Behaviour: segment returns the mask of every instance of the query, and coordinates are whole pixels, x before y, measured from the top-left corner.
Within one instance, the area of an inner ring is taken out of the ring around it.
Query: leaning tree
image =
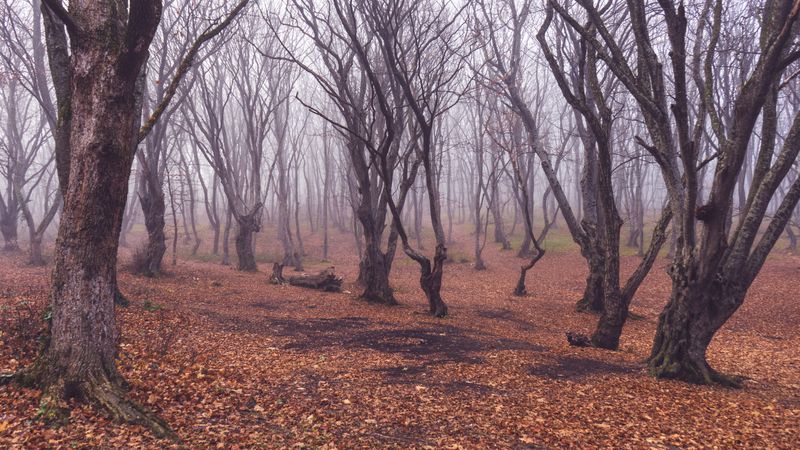
[[[777,126],[779,95],[794,71],[786,70],[800,58],[797,21],[800,14],[800,0],[766,1],[761,9],[758,55],[754,64],[739,67],[747,75],[731,97],[730,119],[722,121],[714,63],[719,51],[725,11],[722,0],[705,0],[695,19],[688,17],[684,4],[661,0],[655,6],[632,0],[620,12],[598,9],[590,0],[577,0],[581,15],[552,0],[549,5],[596,53],[632,95],[640,109],[649,135],[636,139],[656,160],[667,188],[669,204],[676,222],[677,237],[675,255],[669,271],[672,281],[672,293],[659,321],[649,363],[650,371],[658,377],[680,379],[693,382],[738,385],[742,380],[716,372],[708,363],[705,355],[713,337],[742,304],[747,292],[784,229],[800,197],[800,177],[793,181],[771,217],[766,217],[769,204],[795,162],[800,151],[800,111],[792,110],[791,127],[781,141]],[[733,194],[760,116],[761,123],[756,161],[751,186],[736,218],[732,216]],[[636,52],[636,66],[632,66],[608,24],[620,19],[613,14],[621,14],[631,24]],[[712,162],[716,163],[705,203],[698,197],[701,167]],[[700,161],[698,148],[705,138],[718,150],[710,159]],[[655,36],[666,33],[666,61],[658,49]],[[686,38],[690,25],[696,30],[695,46],[690,49]]]

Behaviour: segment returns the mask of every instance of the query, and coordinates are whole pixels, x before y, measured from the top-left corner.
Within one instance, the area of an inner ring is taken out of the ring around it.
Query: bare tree
[[[410,161],[411,151],[402,151],[400,140],[393,137],[403,128],[404,116],[400,92],[392,88],[392,78],[370,78],[368,74],[374,72],[373,66],[382,64],[381,59],[374,56],[374,50],[367,56],[368,43],[360,24],[361,16],[352,4],[336,0],[320,8],[311,1],[292,0],[288,5],[289,16],[285,21],[311,43],[321,61],[316,65],[290,50],[288,59],[296,64],[316,82],[335,109],[336,115],[325,112],[321,107],[311,106],[307,100],[301,100],[312,111],[336,129],[344,138],[350,183],[342,183],[341,188],[349,188],[351,195],[338,198],[352,198],[354,217],[360,226],[354,227],[361,256],[358,280],[365,287],[361,297],[368,301],[390,305],[397,304],[388,280],[397,236],[394,226],[390,232],[385,253],[381,248],[386,224],[387,208],[392,195],[395,167],[402,165],[399,199],[394,205],[401,211],[407,193],[413,184],[419,164]],[[391,93],[390,98],[399,113],[393,115],[382,115],[371,102],[376,94],[384,95],[384,90]],[[387,171],[382,173],[374,163],[376,148],[381,148],[387,159]],[[340,226],[344,226],[344,221],[336,217]]]
[[[545,19],[537,36],[547,62],[565,99],[580,115],[578,119],[588,130],[581,134],[588,159],[590,152],[597,160],[596,186],[597,210],[596,229],[592,231],[598,240],[604,259],[602,272],[603,286],[603,311],[596,330],[592,337],[592,343],[601,348],[617,349],[623,326],[627,318],[629,305],[637,289],[649,271],[661,247],[666,239],[666,229],[672,216],[671,211],[667,207],[654,230],[649,249],[637,268],[624,287],[620,286],[619,263],[620,231],[622,224],[617,208],[613,184],[613,146],[612,134],[615,115],[608,99],[618,83],[608,72],[599,73],[597,52],[592,48],[578,47],[577,73],[570,79],[551,50],[546,34],[553,20],[553,10],[548,8]]]
[[[438,174],[436,163],[440,156],[441,147],[436,146],[434,131],[441,133],[441,117],[460,97],[458,75],[466,65],[464,56],[455,50],[463,46],[470,47],[461,15],[465,7],[454,10],[446,3],[434,2],[420,2],[413,4],[398,1],[385,4],[377,1],[365,4],[365,15],[367,24],[378,39],[384,61],[407,105],[414,125],[411,137],[418,158],[424,171],[425,186],[428,198],[429,216],[434,233],[436,245],[432,260],[411,246],[400,213],[393,201],[389,199],[389,207],[406,254],[420,265],[421,272],[420,285],[428,300],[430,313],[438,318],[447,315],[447,308],[440,294],[444,262],[447,258],[446,240],[442,224]],[[388,178],[390,169],[386,153],[378,151],[382,175]],[[388,100],[378,91],[378,101],[385,117],[392,117]],[[357,52],[359,58],[364,59],[364,52]],[[370,73],[370,79],[375,80],[375,73]]]
[[[788,221],[800,197],[800,180],[794,181],[758,240],[759,229],[764,220],[769,203],[800,151],[800,115],[795,110],[791,129],[779,150],[775,137],[775,103],[768,94],[780,89],[783,73],[799,56],[796,27],[800,4],[797,0],[767,2],[760,23],[760,48],[757,60],[752,66],[743,68],[748,74],[732,101],[730,123],[721,121],[715,95],[714,59],[717,53],[723,14],[722,1],[705,1],[696,24],[696,47],[691,54],[685,41],[689,22],[684,6],[662,1],[654,11],[646,11],[643,2],[630,1],[622,12],[630,23],[634,36],[638,65],[633,69],[624,57],[618,41],[608,28],[609,14],[587,1],[578,0],[587,23],[580,22],[571,11],[553,0],[548,4],[578,33],[620,80],[637,102],[649,133],[649,142],[639,136],[637,141],[656,159],[667,187],[670,207],[677,223],[677,246],[670,273],[674,283],[670,300],[660,317],[649,365],[656,376],[702,383],[739,384],[738,378],[721,374],[710,367],[706,359],[707,347],[716,332],[742,304],[747,291]],[[758,117],[763,114],[761,144],[751,187],[737,223],[733,225],[730,219],[734,191]],[[699,161],[698,146],[709,129],[707,139],[718,149],[711,189],[704,205],[698,202],[698,170],[712,160]],[[666,31],[669,60],[665,64],[655,50],[653,33]],[[697,95],[690,96],[690,80],[694,81]],[[690,104],[698,111],[692,124]],[[658,20],[655,25],[650,24],[653,13]]]
[[[127,194],[137,132],[137,81],[161,16],[161,2],[155,1],[125,2],[98,3],[85,1],[71,1],[68,10],[57,0],[47,0],[44,20],[51,74],[55,88],[58,108],[55,154],[64,206],[56,246],[51,299],[52,315],[46,344],[36,362],[14,375],[2,378],[40,387],[43,391],[41,409],[46,420],[61,416],[69,399],[75,398],[94,402],[106,409],[117,419],[144,425],[160,436],[176,437],[166,424],[126,398],[116,364],[118,337],[115,318],[117,248]],[[154,123],[159,116],[154,114],[148,124]]]

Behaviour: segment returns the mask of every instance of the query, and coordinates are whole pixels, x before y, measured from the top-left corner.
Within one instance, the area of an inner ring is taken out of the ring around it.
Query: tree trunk
[[[369,302],[391,305],[397,304],[390,286],[389,277],[389,268],[387,264],[387,259],[380,247],[380,235],[375,231],[371,209],[366,205],[362,203],[358,213],[365,245],[359,266],[359,274],[358,281],[364,288],[361,298]]]
[[[591,339],[592,344],[597,347],[616,350],[618,346],[623,327],[629,314],[629,306],[637,290],[652,267],[660,250],[667,238],[666,231],[672,217],[671,209],[665,208],[653,231],[652,237],[648,249],[636,270],[632,273],[621,290],[619,286],[619,240],[611,248],[611,257],[607,258],[604,277],[605,287],[604,307],[596,329]],[[622,223],[617,222],[617,236],[619,235],[618,228]]]
[[[494,239],[496,243],[502,243],[502,250],[511,250],[511,245],[506,235],[504,228],[504,221],[502,215],[500,201],[498,193],[499,187],[495,181],[495,186],[491,188],[492,190],[492,199],[490,207],[494,222]]]
[[[161,274],[163,257],[167,249],[165,231],[165,211],[164,192],[156,174],[155,179],[149,179],[142,180],[143,186],[147,186],[145,191],[139,195],[148,237],[144,248],[140,250],[142,260],[134,262],[134,273],[150,277]],[[143,172],[143,177],[147,177],[146,172]]]
[[[792,229],[792,225],[787,223],[785,230],[789,243],[787,250],[793,254],[797,254],[798,242],[797,235]]]
[[[604,295],[604,279],[603,275],[604,269],[604,255],[602,249],[598,248],[594,248],[591,254],[586,257],[589,267],[589,274],[587,275],[584,293],[581,299],[577,302],[576,307],[577,311],[598,313],[603,311]],[[597,241],[592,240],[593,243]]]
[[[4,241],[3,251],[15,251],[19,250],[18,241],[18,226],[19,212],[16,204],[9,200],[9,210],[7,215],[3,216],[0,222],[0,234],[2,234]]]
[[[652,351],[648,363],[651,374],[661,378],[676,379],[699,384],[720,384],[733,387],[739,386],[742,381],[740,377],[724,375],[711,368],[706,359],[707,348],[715,333],[743,301],[745,293],[735,288],[732,283],[718,281],[704,285],[690,283],[684,276],[686,271],[672,268],[673,290],[668,304],[660,316]]]
[[[42,244],[42,236],[35,233],[31,233],[30,241],[29,246],[29,264],[33,266],[42,266],[47,265],[43,255]]]
[[[438,244],[436,248],[432,268],[429,260],[425,259],[425,262],[421,264],[421,271],[420,284],[429,302],[429,311],[431,315],[441,318],[446,316],[448,311],[440,293],[442,284],[443,272],[443,264],[447,257],[445,248],[442,244]]]
[[[143,2],[137,6],[135,30],[120,30],[124,14],[109,6],[98,6],[85,2],[70,2],[70,12],[75,15],[87,35],[72,41],[71,67],[73,71],[70,99],[72,126],[68,149],[69,155],[68,173],[59,173],[60,180],[65,184],[64,207],[59,226],[51,293],[52,319],[49,330],[49,338],[35,365],[19,376],[22,380],[39,385],[43,392],[40,410],[46,419],[62,415],[67,400],[74,398],[95,403],[107,409],[115,419],[146,425],[160,436],[174,436],[165,423],[150,416],[141,408],[125,399],[116,365],[118,335],[115,318],[116,270],[118,243],[128,190],[128,182],[134,153],[132,149],[135,109],[134,83],[160,14],[160,5]]]
[[[230,254],[229,250],[230,232],[232,221],[232,214],[229,208],[226,214],[226,220],[223,233],[222,242],[222,248],[223,246],[221,265],[230,265]]]
[[[257,215],[260,211],[260,207],[258,207],[249,214],[237,217],[237,233],[235,238],[235,242],[238,260],[237,270],[251,272],[257,271],[257,266],[253,249],[253,241],[254,233],[260,230]]]

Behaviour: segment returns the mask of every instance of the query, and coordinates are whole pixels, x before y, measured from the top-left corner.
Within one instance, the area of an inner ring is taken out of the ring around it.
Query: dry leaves
[[[800,417],[800,329],[798,260],[780,255],[771,258],[741,311],[730,321],[712,344],[710,359],[715,368],[751,377],[745,389],[737,391],[651,379],[640,364],[649,352],[655,321],[667,297],[669,285],[661,259],[634,302],[633,311],[644,318],[628,321],[619,353],[567,347],[564,331],[590,331],[597,318],[572,311],[582,289],[585,262],[575,253],[550,252],[529,275],[529,298],[510,296],[520,262],[511,253],[488,247],[484,255],[490,269],[477,273],[465,262],[446,266],[444,295],[452,315],[442,321],[428,317],[417,283],[417,266],[400,258],[395,265],[394,283],[401,306],[389,308],[366,304],[353,295],[321,293],[288,286],[269,286],[266,273],[242,274],[212,262],[180,262],[169,276],[148,280],[120,273],[122,290],[134,303],[119,314],[122,333],[119,368],[132,387],[131,396],[166,419],[190,448],[546,448],[638,447],[797,448]],[[35,420],[38,392],[11,387],[0,387],[0,447],[22,448],[82,446],[168,448],[139,427],[113,423],[101,411],[77,404],[66,427],[51,429]],[[22,298],[46,301],[49,270],[24,267],[21,257],[0,267],[0,305],[12,306]],[[357,264],[349,235],[340,235],[331,254],[346,283],[355,279]],[[33,353],[0,347],[0,371],[11,370],[30,361]],[[461,258],[469,253],[469,237],[465,235],[450,250]],[[318,236],[307,236],[306,248],[318,250]],[[631,270],[637,260],[624,259],[624,270]],[[358,287],[349,283],[345,289],[358,293]],[[307,270],[316,270],[310,256]]]

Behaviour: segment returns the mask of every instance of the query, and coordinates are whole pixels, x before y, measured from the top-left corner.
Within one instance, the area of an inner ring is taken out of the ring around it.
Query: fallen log
[[[273,266],[273,271],[270,279],[270,283],[275,284],[286,284],[329,292],[341,292],[342,278],[335,275],[333,266],[316,274],[305,274],[290,276],[286,279],[283,275],[283,265],[276,262]]]

